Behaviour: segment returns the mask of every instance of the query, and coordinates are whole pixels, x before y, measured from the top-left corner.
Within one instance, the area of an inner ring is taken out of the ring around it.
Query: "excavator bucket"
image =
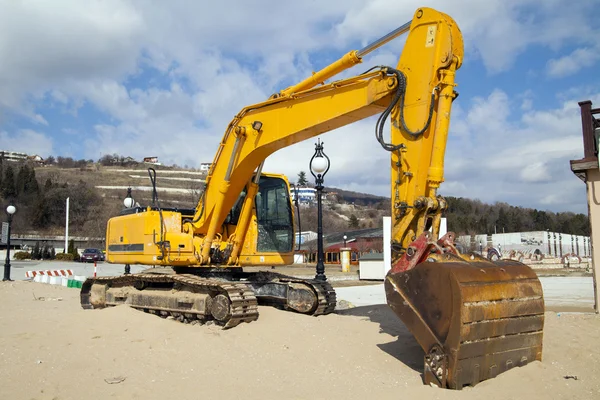
[[[386,277],[385,287],[388,304],[412,333],[425,352],[424,381],[444,388],[459,389],[468,385],[472,386],[516,366],[522,366],[532,361],[541,360],[544,316],[544,302],[541,284],[533,270],[522,263],[506,260],[491,262],[477,255],[464,255],[448,253],[426,255],[425,260],[404,271],[391,270]]]

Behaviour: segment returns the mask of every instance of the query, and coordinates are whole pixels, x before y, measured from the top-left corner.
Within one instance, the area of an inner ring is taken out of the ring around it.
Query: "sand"
[[[0,398],[9,399],[344,399],[394,399],[403,398],[438,399],[600,399],[600,317],[593,314],[567,314],[547,313],[544,342],[544,360],[514,369],[498,377],[462,391],[444,390],[423,385],[421,375],[423,353],[410,333],[385,305],[355,308],[320,317],[311,317],[260,306],[260,320],[228,330],[213,326],[188,325],[137,311],[125,306],[102,310],[82,310],[79,305],[79,290],[29,282],[2,282],[0,288]]]

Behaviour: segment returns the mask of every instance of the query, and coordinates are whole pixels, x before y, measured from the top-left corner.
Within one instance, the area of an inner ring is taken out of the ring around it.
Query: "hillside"
[[[0,193],[2,205],[7,206],[9,197],[14,199],[19,211],[14,220],[14,233],[51,233],[61,234],[64,230],[66,197],[70,197],[70,230],[73,235],[104,237],[106,221],[121,210],[129,186],[136,202],[143,206],[151,204],[152,189],[146,165],[139,163],[126,163],[122,165],[105,165],[89,161],[57,164],[39,165],[27,163],[0,162]],[[555,213],[512,206],[505,203],[486,204],[476,200],[447,197],[449,207],[445,214],[448,219],[448,229],[460,234],[528,231],[549,229],[566,233],[589,235],[589,222],[586,215],[571,213]],[[324,202],[323,228],[325,233],[340,232],[348,230],[381,227],[382,217],[390,214],[390,198],[329,187],[325,191],[337,195]],[[162,207],[195,208],[204,185],[205,173],[197,170],[164,166],[153,166],[156,170],[158,195]],[[302,230],[317,230],[317,209],[313,207],[301,207],[300,220]]]
[[[61,168],[55,165],[47,166],[40,166],[35,168],[36,176],[40,182],[44,182],[48,179],[58,182],[70,184],[75,184],[81,180],[85,181],[87,185],[95,188],[101,196],[110,202],[118,200],[121,204],[127,193],[127,188],[131,186],[134,199],[141,204],[149,203],[152,198],[152,187],[147,169],[143,164],[135,167],[110,167],[94,164],[81,168]],[[194,207],[203,188],[206,174],[201,172],[188,170],[152,166],[156,171],[158,194],[163,206]]]

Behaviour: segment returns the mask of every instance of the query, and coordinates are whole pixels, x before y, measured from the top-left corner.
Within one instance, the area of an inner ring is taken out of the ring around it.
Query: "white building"
[[[575,254],[581,257],[586,257],[590,256],[590,236],[574,235],[556,232],[542,231],[532,231],[530,232],[503,233],[488,235],[483,234],[471,236],[465,235],[459,237],[458,241],[467,247],[473,244],[478,251],[480,246],[484,249],[488,247],[493,247],[498,249],[504,253],[512,250],[524,252],[524,254],[533,253],[539,253],[556,257],[560,257],[567,254]]]
[[[291,199],[294,201],[296,197],[296,191],[298,194],[298,201],[301,203],[311,203],[315,201],[316,197],[316,188],[303,187],[305,188],[291,188],[290,193]]]
[[[311,241],[316,240],[317,238],[317,233],[313,231],[304,231],[302,232],[296,232],[296,245],[305,243]]]
[[[23,161],[27,160],[28,155],[26,154],[27,153],[6,151],[0,150],[0,158],[9,161]]]

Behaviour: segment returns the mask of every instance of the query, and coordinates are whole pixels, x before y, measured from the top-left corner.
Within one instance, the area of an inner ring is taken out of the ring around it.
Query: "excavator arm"
[[[419,235],[432,226],[434,236],[438,232],[441,213],[445,206],[443,200],[437,197],[437,189],[443,180],[443,163],[455,83],[455,72],[461,65],[463,54],[462,36],[456,24],[449,16],[428,8],[420,8],[415,14],[413,20],[376,42],[359,51],[350,52],[334,63],[300,83],[284,90],[267,101],[244,108],[229,125],[218,150],[208,175],[206,188],[193,220],[184,225],[184,232],[203,238],[199,260],[200,264],[210,264],[210,252],[220,228],[242,189],[269,155],[280,149],[377,114],[381,114],[376,129],[376,136],[384,148],[391,152],[392,201],[394,208],[393,236],[398,256]],[[406,31],[410,32],[396,68],[382,67],[358,76],[326,84],[321,83],[361,61],[363,56]],[[245,222],[250,216],[249,212],[242,215],[233,240],[230,264],[234,263],[247,226]],[[383,125],[389,116],[391,120],[391,143],[384,142]]]

